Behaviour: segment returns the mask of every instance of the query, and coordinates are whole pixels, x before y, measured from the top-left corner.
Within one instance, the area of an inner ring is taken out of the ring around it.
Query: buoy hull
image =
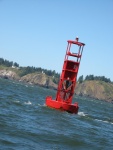
[[[51,96],[47,96],[46,99],[46,106],[57,109],[69,112],[70,113],[72,113],[77,114],[78,112],[79,107],[77,102],[73,104],[70,104],[64,101],[61,101],[53,100]]]
[[[62,72],[60,76],[60,78],[57,90],[56,96],[55,100],[54,98],[53,100],[51,96],[47,96],[46,99],[46,106],[51,107],[57,109],[63,110],[68,112],[77,114],[78,112],[79,107],[77,102],[73,104],[72,105],[72,100],[74,95],[76,84],[77,76],[79,68],[82,55],[83,49],[85,44],[78,41],[78,36],[74,41],[70,40],[67,41],[68,43],[65,56],[63,65]],[[71,50],[72,45],[76,45],[75,51],[73,51],[74,49]]]

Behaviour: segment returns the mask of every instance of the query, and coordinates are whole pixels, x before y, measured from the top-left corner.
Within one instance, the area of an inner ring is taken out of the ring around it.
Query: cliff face
[[[102,81],[86,81],[80,84],[77,84],[75,91],[75,92],[77,95],[86,96],[92,97],[98,99],[105,100],[111,102],[113,102],[113,84],[104,82]]]
[[[57,85],[52,81],[52,77],[48,77],[46,74],[38,73],[31,73],[33,74],[29,74],[22,77],[21,78],[20,80],[31,84],[43,86],[44,87],[57,89]]]
[[[10,79],[19,80],[20,78],[16,73],[10,70],[6,70],[2,69],[4,70],[0,70],[0,76],[1,78]]]
[[[113,84],[104,82],[102,81],[86,81],[80,84],[77,84],[75,91],[75,94],[78,95],[82,96],[86,96],[98,99],[103,100],[110,102],[112,102],[113,104]],[[19,77],[18,73],[17,73],[14,71],[2,69],[1,71],[0,69],[0,77],[3,78],[8,79],[17,80],[27,83],[31,84],[36,85],[42,86],[48,88],[57,89],[57,83],[56,85],[53,81],[53,78],[46,75],[47,74],[40,73],[36,73],[28,74],[22,77]]]

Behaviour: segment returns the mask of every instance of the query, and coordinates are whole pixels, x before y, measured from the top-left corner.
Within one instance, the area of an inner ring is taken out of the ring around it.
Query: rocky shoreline
[[[42,86],[46,88],[58,89],[57,88],[57,84],[56,84],[52,81],[52,77],[50,77],[43,73],[36,73],[28,74],[24,76],[20,77],[16,72],[9,70],[0,70],[0,78],[8,79],[13,80],[20,81],[26,83],[35,85]]]

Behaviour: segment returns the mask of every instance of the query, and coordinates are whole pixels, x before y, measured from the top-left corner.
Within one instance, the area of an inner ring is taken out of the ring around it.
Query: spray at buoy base
[[[74,92],[76,85],[77,76],[79,68],[82,55],[85,44],[80,42],[79,41],[78,37],[74,40],[69,40],[67,41],[68,43],[66,52],[63,66],[62,71],[60,78],[60,80],[58,86],[56,95],[56,99],[52,99],[52,96],[47,96],[46,99],[46,106],[53,108],[58,109],[69,112],[69,113],[73,113],[77,114],[78,112],[79,107],[77,102],[73,103],[72,102],[73,97],[74,93]],[[73,46],[75,47],[72,47]]]

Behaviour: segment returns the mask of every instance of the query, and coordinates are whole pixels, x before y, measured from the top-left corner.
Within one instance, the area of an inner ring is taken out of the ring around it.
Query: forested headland
[[[5,67],[9,67],[18,69],[18,73],[20,77],[24,76],[31,73],[35,73],[38,72],[43,73],[49,76],[54,76],[54,78],[59,78],[60,76],[61,75],[54,70],[53,71],[51,70],[44,69],[40,67],[36,67],[30,66],[24,67],[18,66],[20,65],[16,62],[11,61],[1,58],[0,59],[0,64],[3,68],[3,65]],[[55,84],[57,81],[54,80]]]

